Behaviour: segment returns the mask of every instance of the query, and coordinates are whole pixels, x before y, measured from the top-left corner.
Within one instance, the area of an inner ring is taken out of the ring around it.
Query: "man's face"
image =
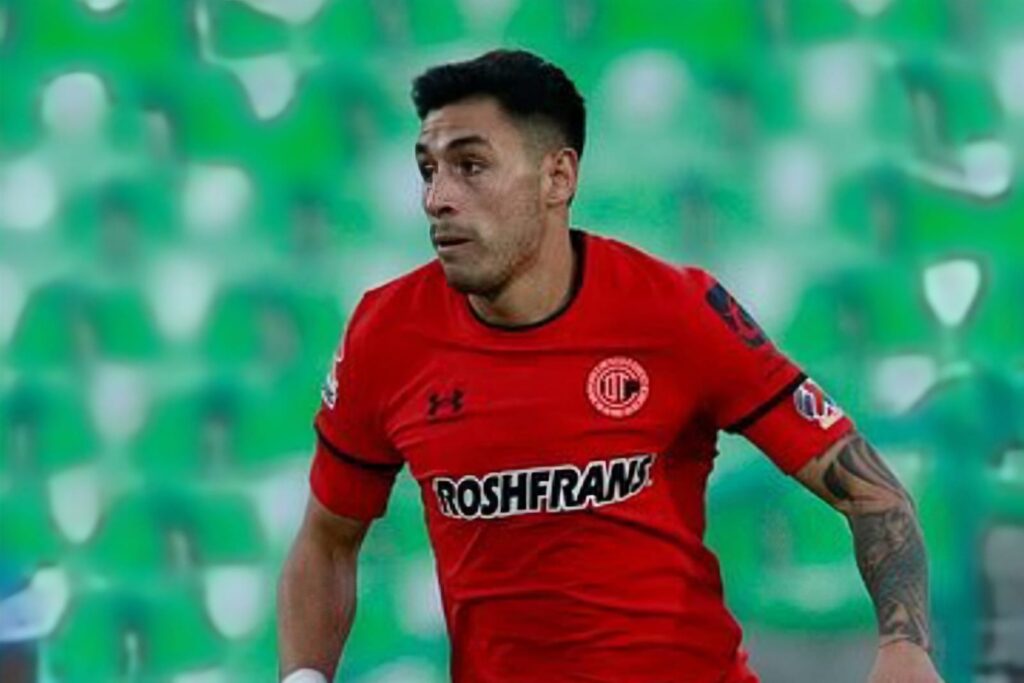
[[[422,202],[430,223],[431,238],[449,284],[463,293],[494,297],[519,272],[530,264],[539,250],[544,227],[541,187],[541,153],[527,139],[525,134],[492,98],[473,98],[454,103],[430,112],[423,121],[416,147],[417,163],[424,181]]]

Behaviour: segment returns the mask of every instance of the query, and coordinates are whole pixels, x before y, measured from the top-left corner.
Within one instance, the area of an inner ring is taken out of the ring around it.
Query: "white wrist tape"
[[[328,683],[327,678],[320,672],[316,670],[308,668],[302,668],[291,673],[282,680],[281,683]]]

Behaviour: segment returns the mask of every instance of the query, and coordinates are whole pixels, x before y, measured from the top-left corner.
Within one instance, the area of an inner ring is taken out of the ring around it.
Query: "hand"
[[[925,650],[910,641],[899,641],[880,648],[873,668],[868,678],[868,683],[944,683],[939,675]]]

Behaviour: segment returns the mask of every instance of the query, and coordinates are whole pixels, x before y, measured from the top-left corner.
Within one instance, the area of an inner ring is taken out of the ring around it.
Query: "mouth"
[[[433,239],[433,244],[439,253],[445,252],[453,250],[462,245],[467,244],[472,241],[468,238],[451,236],[438,236]]]

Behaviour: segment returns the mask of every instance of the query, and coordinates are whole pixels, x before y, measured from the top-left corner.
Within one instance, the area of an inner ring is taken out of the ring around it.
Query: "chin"
[[[486,297],[493,295],[495,291],[500,289],[500,284],[494,282],[492,278],[487,278],[484,274],[468,272],[464,269],[441,263],[448,285],[462,294]]]

